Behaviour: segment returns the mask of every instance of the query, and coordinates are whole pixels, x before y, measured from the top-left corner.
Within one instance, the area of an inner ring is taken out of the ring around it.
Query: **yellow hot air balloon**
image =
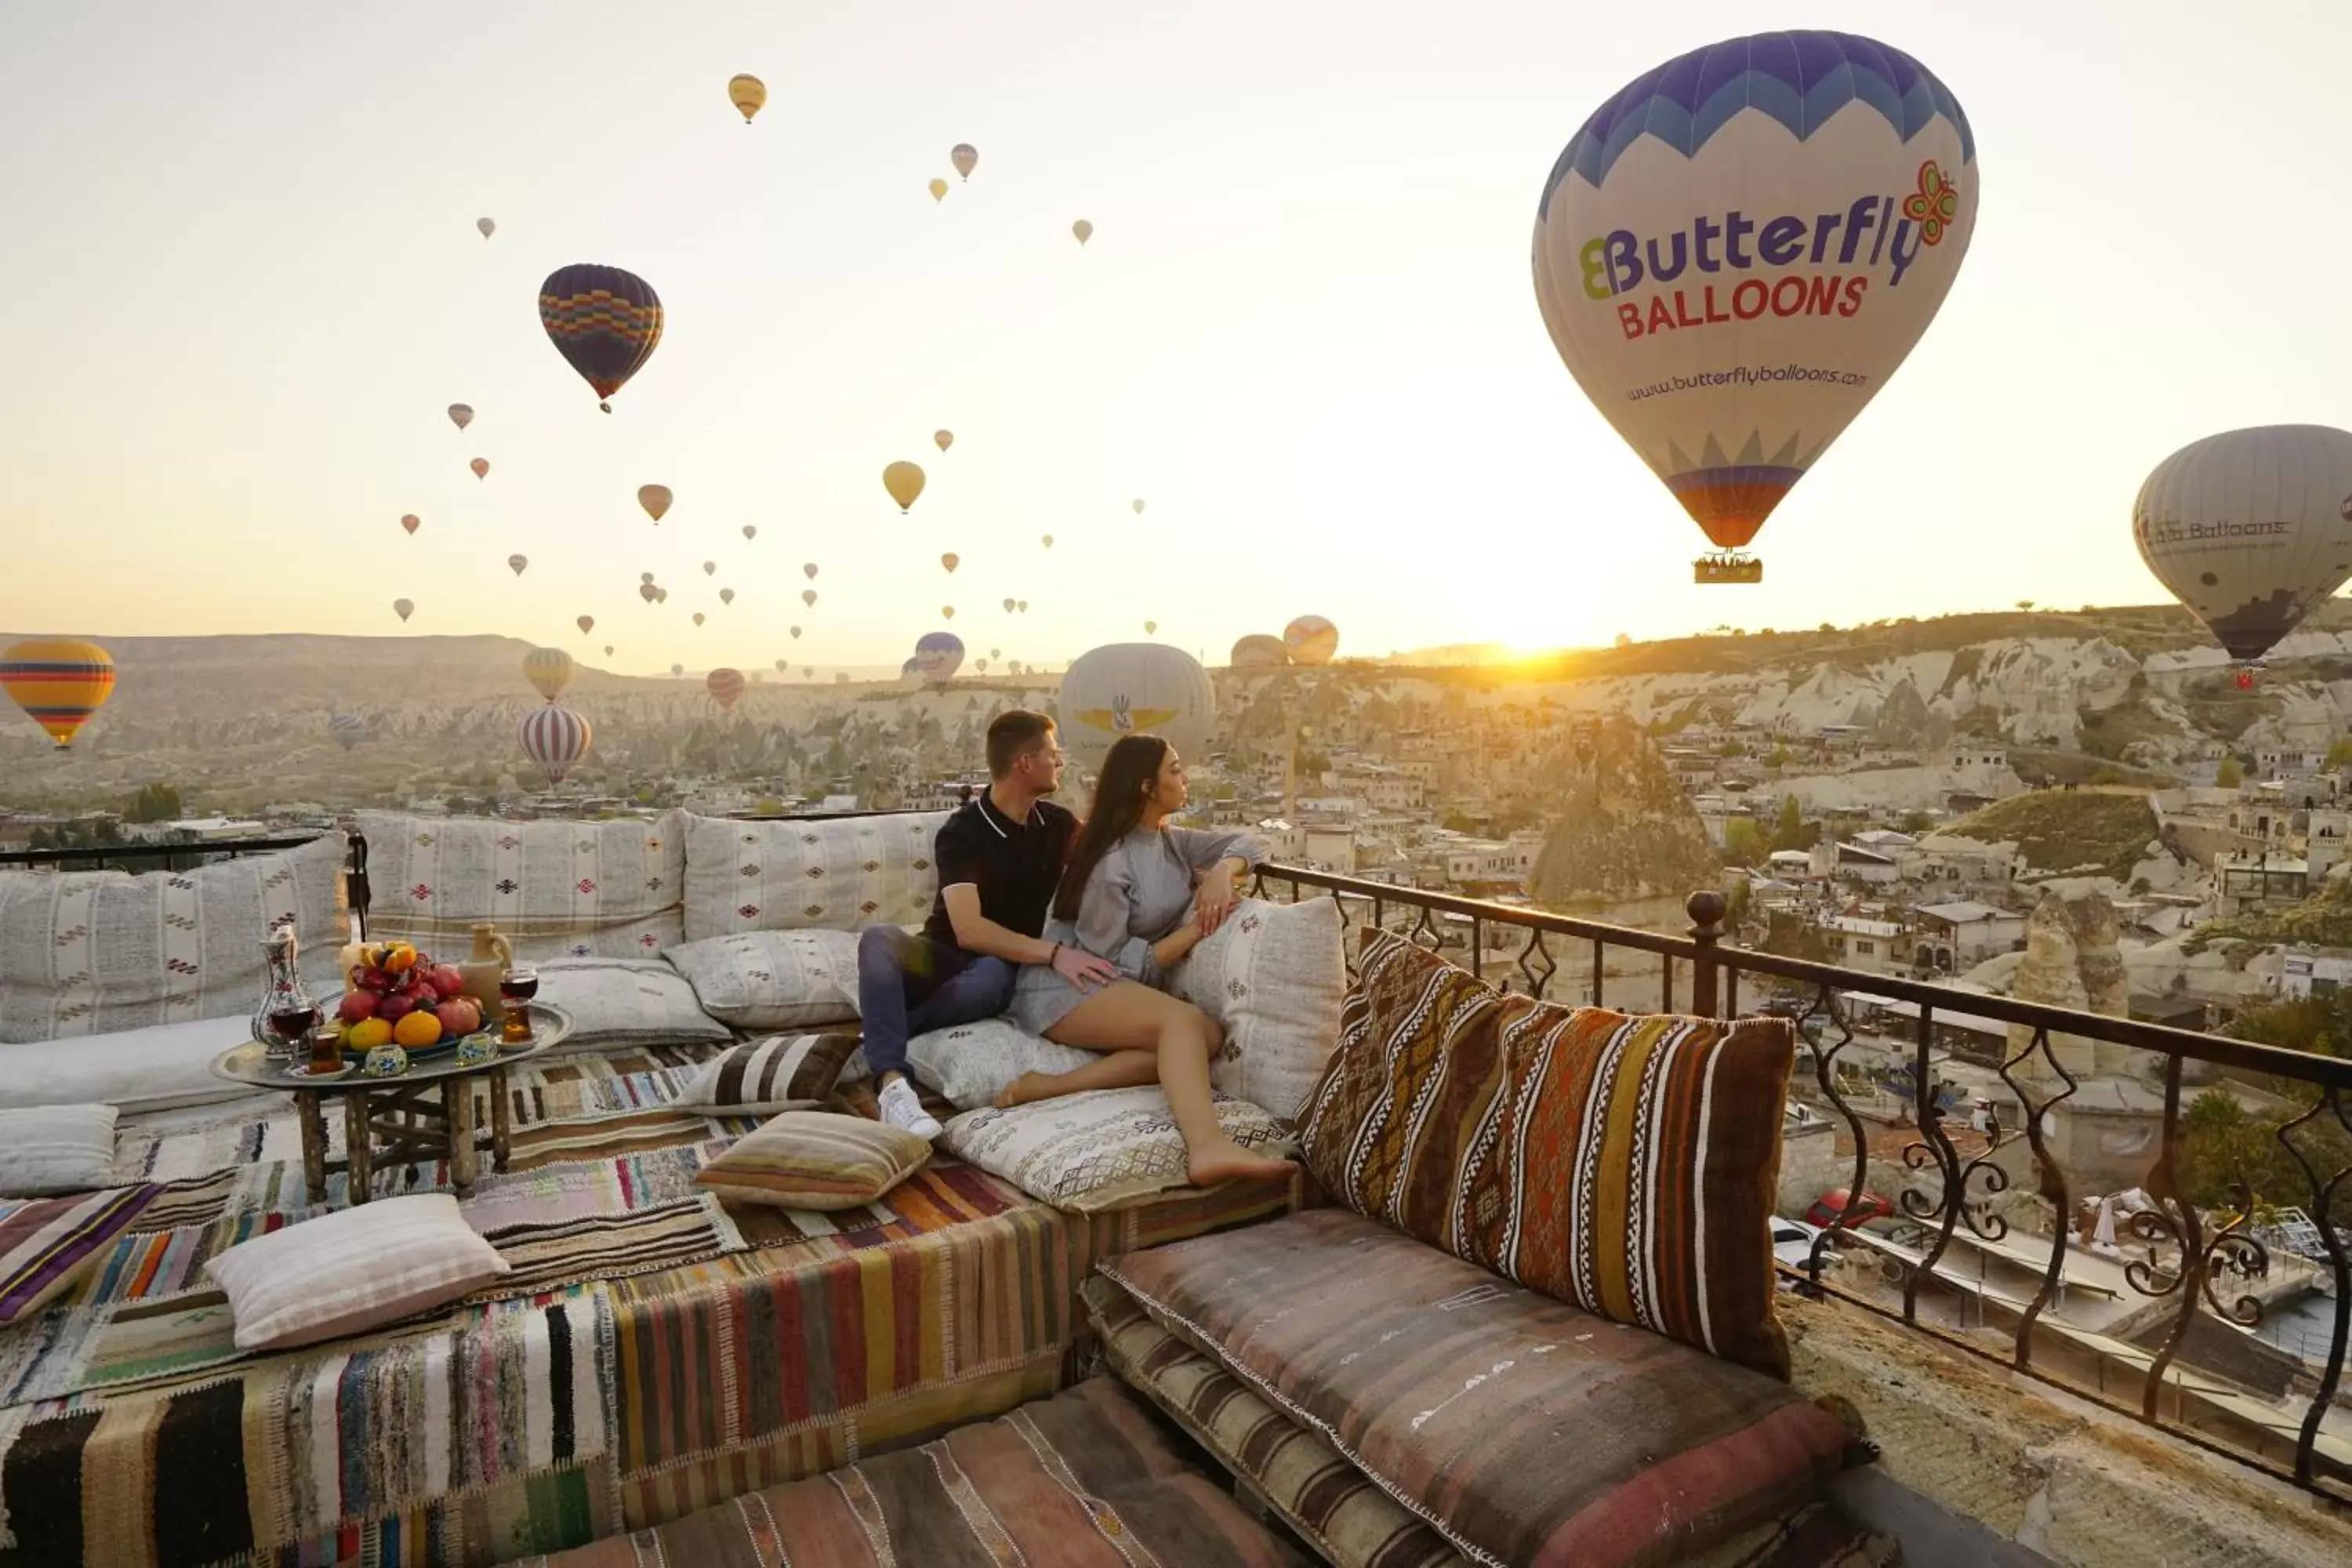
[[[636,494],[641,507],[657,525],[672,505],[673,494],[667,486],[656,484],[647,484],[640,487]]]
[[[944,428],[935,431],[934,437],[935,444],[940,452],[946,452],[953,443],[954,437],[952,432]]]
[[[911,462],[903,460],[891,463],[884,469],[883,479],[886,490],[905,514],[924,489],[925,475],[920,467]]]
[[[572,657],[562,649],[551,647],[537,647],[528,653],[522,661],[523,670],[529,682],[549,703],[553,703],[572,681],[575,667]]]
[[[508,559],[508,563],[514,574],[520,577],[528,566],[528,557],[518,553],[510,555]]]
[[[960,555],[954,552],[945,552],[940,558],[943,568],[951,574],[955,572],[960,563]]]
[[[486,478],[490,466],[487,460],[478,457],[470,460],[469,467],[478,479]]]
[[[469,426],[474,417],[474,410],[468,405],[461,403],[449,405],[446,412],[449,418],[457,428],[462,431]]]
[[[943,619],[951,620],[954,616],[955,611],[953,605],[942,605],[940,613]]]
[[[1050,550],[1054,543],[1054,535],[1049,533],[1042,535],[1042,544],[1045,549]]]
[[[496,225],[493,219],[485,216],[477,219],[476,226],[483,237],[487,240],[495,233]]]
[[[934,198],[935,202],[942,201],[950,189],[948,183],[943,179],[934,177],[929,184],[928,188]]]
[[[767,90],[759,78],[749,74],[738,74],[730,79],[728,87],[730,100],[748,125],[767,100]]]
[[[961,178],[968,179],[976,164],[978,156],[976,149],[968,143],[960,143],[951,149],[950,157],[951,163]]]
[[[30,639],[12,646],[0,658],[0,687],[54,740],[59,750],[69,749],[79,731],[110,695],[116,674],[112,658],[103,647],[83,640],[61,639]]]
[[[1156,634],[1157,626],[1156,620],[1147,620],[1142,624],[1147,636]]]
[[[1082,247],[1086,245],[1094,231],[1093,226],[1089,221],[1082,218],[1073,223],[1072,231]]]
[[[656,603],[666,603],[669,595],[668,590],[665,588],[656,588]]]

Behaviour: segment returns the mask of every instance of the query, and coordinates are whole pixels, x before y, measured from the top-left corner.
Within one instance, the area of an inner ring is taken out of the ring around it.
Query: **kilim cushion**
[[[515,821],[362,811],[357,824],[368,845],[371,898],[366,927],[372,940],[406,940],[448,962],[467,957],[472,923],[489,920],[509,938],[519,959],[537,961],[563,956],[650,957],[684,940],[679,913],[685,874],[681,813],[667,813],[653,821]]]
[[[1509,998],[1391,932],[1368,932],[1349,1003],[1339,1057],[1301,1117],[1308,1163],[1341,1202],[1471,1261],[1615,1321],[1651,1329],[1780,1377],[1788,1376],[1787,1343],[1773,1311],[1774,1279],[1769,1230],[1794,1032],[1784,1020],[1717,1021],[1675,1016],[1639,1016]]]
[[[930,1142],[910,1131],[860,1117],[824,1111],[796,1110],[780,1114],[704,1166],[694,1179],[726,1197],[793,1208],[835,1211],[872,1202],[921,1168],[931,1153]]]
[[[1211,1065],[1212,1085],[1218,1090],[1259,1105],[1279,1118],[1293,1119],[1325,1069],[1335,1047],[1347,984],[1342,913],[1337,900],[1322,898],[1287,904],[1245,899],[1214,933],[1202,940],[1168,977],[1167,990],[1198,1006],[1223,1026],[1224,1045]]]
[[[345,938],[348,918],[340,895],[349,841],[336,832],[295,847],[181,871],[130,876],[113,870],[0,878],[0,1041],[26,1042],[112,1034],[196,1020],[248,1016],[261,995],[266,970],[262,944],[274,925],[290,921],[297,928],[304,982],[319,995],[341,990],[335,957]]]
[[[774,1035],[740,1044],[705,1063],[672,1106],[680,1110],[705,1110],[727,1114],[762,1115],[817,1106],[831,1099],[845,1064],[859,1045],[858,1034],[853,1033]]]
[[[856,1021],[859,1016],[856,931],[846,930],[753,931],[688,942],[667,952],[669,963],[691,984],[703,1009],[714,1018],[743,1030],[791,1029]]]
[[[1482,1563],[1608,1568],[1687,1563],[1728,1537],[1800,1510],[1842,1466],[1851,1436],[1843,1425],[1781,1384],[1661,1336],[1606,1321],[1344,1210],[1328,1208],[1107,1259],[1097,1265],[1167,1330],[1223,1365],[1257,1395],[1308,1426],[1465,1554]]]
[[[959,1113],[945,1125],[944,1141],[950,1152],[1057,1208],[1083,1213],[1113,1208],[1135,1199],[1189,1185],[1188,1157],[1163,1094],[1157,1086],[1091,1091],[1024,1104],[1010,1110],[987,1108]],[[1223,1131],[1244,1148],[1269,1154],[1290,1153],[1292,1142],[1287,1126],[1247,1101],[1220,1099],[1214,1104]]]
[[[247,1351],[289,1347],[360,1332],[464,1297],[509,1271],[511,1266],[462,1218],[456,1199],[446,1193],[394,1197],[315,1217],[233,1246],[206,1263],[205,1274],[229,1299],[237,1348]]]
[[[901,924],[924,920],[938,891],[933,844],[948,812],[884,814],[844,819],[751,821],[687,815],[685,939],[696,942],[737,931],[823,928],[851,931],[874,924]]]
[[[13,1324],[35,1313],[71,1286],[131,1226],[163,1189],[151,1184],[78,1196],[41,1199],[17,1205],[0,1216],[0,1324]]]
[[[110,1184],[114,1162],[117,1110],[109,1104],[74,1104],[31,1110],[0,1110],[0,1197],[94,1191]]]

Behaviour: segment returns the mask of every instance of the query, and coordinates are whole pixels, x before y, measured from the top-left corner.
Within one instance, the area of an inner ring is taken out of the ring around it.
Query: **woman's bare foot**
[[[1053,1096],[1048,1082],[1051,1076],[1033,1071],[1024,1071],[1001,1092],[995,1102],[997,1109],[1008,1109]]]
[[[1193,1185],[1205,1187],[1231,1180],[1267,1179],[1289,1176],[1295,1167],[1289,1160],[1253,1153],[1229,1140],[1223,1139],[1189,1153],[1188,1174]]]

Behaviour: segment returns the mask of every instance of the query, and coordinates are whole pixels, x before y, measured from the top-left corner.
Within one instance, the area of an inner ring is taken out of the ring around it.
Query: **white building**
[[[1833,963],[1873,973],[1891,973],[1899,967],[1895,951],[1904,930],[1898,922],[1838,914],[1824,921],[1821,930],[1832,951]]]
[[[1874,885],[1890,885],[1898,879],[1900,873],[1895,857],[1850,841],[1817,844],[1810,855],[1813,875]]]
[[[2026,918],[1972,900],[1923,906],[1913,911],[1919,926],[1914,956],[1924,966],[1949,973],[1962,973],[1989,959],[2012,951],[2024,939]]]
[[[2291,947],[2283,952],[2284,972],[2282,992],[2286,997],[2298,999],[2331,994],[2352,983],[2352,949]]]
[[[1991,842],[1949,835],[1931,834],[1922,837],[1905,856],[1907,876],[1916,881],[1953,883],[1962,886],[2005,887],[2012,881],[2018,857],[2014,843]]]

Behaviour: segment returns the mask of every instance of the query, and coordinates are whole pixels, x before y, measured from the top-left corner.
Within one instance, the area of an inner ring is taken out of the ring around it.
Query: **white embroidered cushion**
[[[0,1198],[93,1191],[110,1184],[115,1155],[116,1108],[102,1104],[71,1104],[28,1110],[0,1110]]]
[[[729,1028],[706,1015],[692,986],[663,960],[595,958],[554,960],[537,964],[541,979],[538,1000],[559,1006],[572,1016],[574,1026],[564,1048],[601,1049],[620,1043],[647,1045],[727,1041],[733,1037]]]
[[[1008,1110],[990,1108],[964,1111],[947,1121],[942,1139],[950,1152],[1059,1209],[1090,1213],[1189,1184],[1187,1154],[1163,1095],[1157,1087],[1098,1090],[1024,1104]],[[1245,1150],[1275,1156],[1296,1152],[1288,1128],[1247,1101],[1221,1099],[1214,1105],[1223,1131]]]
[[[1336,900],[1318,898],[1288,905],[1252,899],[1243,900],[1216,932],[1200,942],[1169,976],[1169,992],[1193,1004],[1224,1026],[1225,1043],[1210,1066],[1213,1088],[1255,1103],[1289,1121],[1320,1079],[1337,1043],[1347,982],[1342,911]]]
[[[206,1263],[205,1272],[230,1300],[236,1346],[243,1351],[284,1348],[353,1334],[461,1299],[510,1271],[510,1266],[465,1222],[453,1195],[433,1193],[382,1199],[307,1220],[233,1246]]]
[[[669,963],[689,983],[706,1013],[737,1028],[751,1030],[789,1029],[854,1021],[858,1018],[857,963],[858,934],[849,930],[751,931],[684,943],[667,953]]]
[[[925,919],[938,892],[933,843],[950,813],[940,811],[829,819],[752,821],[685,815],[686,876],[685,940],[696,942],[737,931],[823,928],[852,931],[875,924],[901,924]]]
[[[1024,1031],[1004,1017],[996,1017],[936,1030],[914,1037],[908,1043],[908,1068],[918,1080],[950,1100],[960,1111],[993,1105],[1003,1089],[1025,1072],[1057,1073],[1069,1071],[1099,1059],[1095,1052],[1054,1042]]]
[[[357,825],[368,846],[371,897],[367,925],[371,939],[408,941],[448,962],[468,957],[472,924],[489,920],[509,939],[518,958],[538,962],[557,957],[654,957],[683,939],[680,918],[685,848],[680,813],[668,812],[650,822],[511,821],[362,811]]]

